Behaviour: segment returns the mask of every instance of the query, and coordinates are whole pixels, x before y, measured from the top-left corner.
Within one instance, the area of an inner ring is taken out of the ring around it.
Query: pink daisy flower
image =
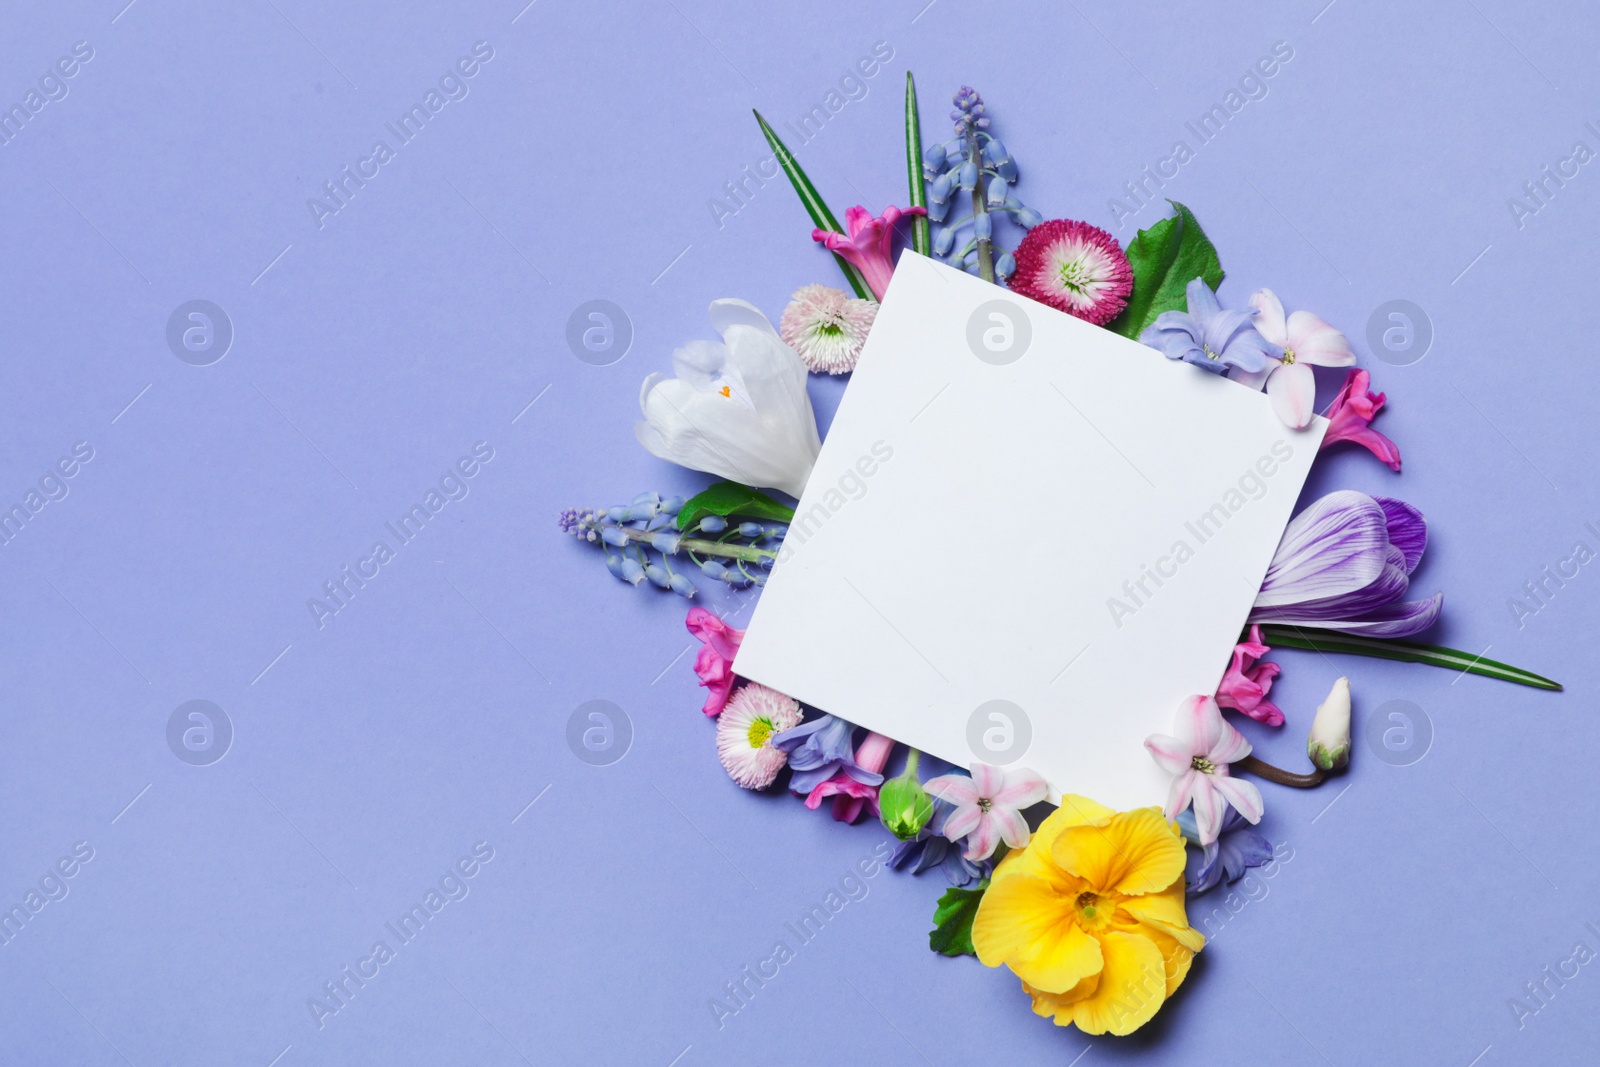
[[[877,302],[849,297],[840,290],[820,284],[811,284],[796,290],[780,321],[780,335],[785,343],[795,350],[811,371],[836,375],[853,370],[878,310]]]
[[[1104,325],[1123,311],[1133,287],[1133,274],[1126,256],[1113,236],[1100,228],[1075,220],[1046,220],[1031,229],[1015,251],[1016,269],[1009,282],[1011,290],[1097,325]]]
[[[787,762],[787,754],[771,744],[772,735],[800,724],[802,716],[798,703],[791,698],[765,686],[750,682],[735,691],[718,717],[717,742],[719,758],[732,779],[743,788],[757,790],[770,786]]]

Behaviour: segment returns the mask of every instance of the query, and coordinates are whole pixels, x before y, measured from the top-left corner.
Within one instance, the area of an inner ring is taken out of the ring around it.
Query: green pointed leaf
[[[714,484],[685,502],[677,515],[677,525],[680,530],[688,530],[705,515],[734,516],[786,523],[793,519],[795,511],[775,499],[754,489],[732,481],[723,481]]]
[[[1560,691],[1564,688],[1560,683],[1522,669],[1459,650],[1397,639],[1365,637],[1315,629],[1262,625],[1263,639],[1268,645],[1330,653],[1355,654],[1398,661],[1419,663],[1445,668],[1461,673],[1471,673],[1540,689]]]
[[[1216,250],[1189,209],[1175,201],[1170,201],[1177,214],[1140,231],[1125,250],[1134,276],[1134,285],[1127,307],[1107,328],[1133,340],[1164,311],[1186,309],[1185,286],[1196,277],[1203,278],[1213,291],[1225,277]]]
[[[818,193],[794,156],[757,110],[755,116],[768,143],[811,218],[816,228],[839,233],[845,232]],[[874,299],[864,277],[857,268],[835,253],[834,258],[857,294],[862,299]]]
[[[922,154],[919,117],[916,93],[912,73],[907,70],[905,107],[906,145],[910,206],[926,208],[926,193],[921,161]],[[929,220],[924,216],[914,216],[911,221],[913,250],[925,256],[931,254],[931,242]]]
[[[929,934],[930,949],[946,956],[976,955],[971,938],[972,927],[981,899],[990,883],[986,878],[975,889],[949,888],[939,899],[934,916],[935,927]]]

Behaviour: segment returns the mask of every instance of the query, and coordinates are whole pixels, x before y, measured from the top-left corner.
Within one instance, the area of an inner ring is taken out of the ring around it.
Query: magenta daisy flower
[[[1009,282],[1012,291],[1057,308],[1096,325],[1103,325],[1117,316],[1125,306],[1133,286],[1133,275],[1126,256],[1113,235],[1097,227],[1075,220],[1046,220],[1031,229],[1015,251],[1016,269]]]
[[[819,284],[802,286],[795,292],[780,321],[780,334],[784,342],[796,351],[810,370],[835,375],[853,370],[878,309],[877,302],[849,297],[840,290]]]

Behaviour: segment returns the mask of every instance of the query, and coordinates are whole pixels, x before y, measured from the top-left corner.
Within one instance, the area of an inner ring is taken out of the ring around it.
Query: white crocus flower
[[[640,401],[644,419],[635,424],[635,436],[654,456],[754,487],[774,488],[799,498],[821,448],[815,418],[807,391],[807,367],[757,308],[742,300],[722,299],[711,303],[708,314],[723,342],[693,340],[673,352],[674,379],[656,372],[644,380]]]
[[[1259,289],[1252,296],[1249,303],[1258,311],[1253,325],[1266,340],[1284,350],[1284,358],[1261,373],[1234,375],[1255,389],[1264,384],[1275,411],[1285,425],[1298,430],[1309,424],[1314,413],[1315,383],[1312,366],[1343,367],[1354,365],[1357,359],[1344,334],[1313,314],[1302,310],[1286,315],[1280,300],[1270,289]]]

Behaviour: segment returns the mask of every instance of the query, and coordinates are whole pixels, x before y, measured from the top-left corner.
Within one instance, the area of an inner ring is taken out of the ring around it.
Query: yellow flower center
[[[764,718],[757,718],[750,724],[747,735],[748,742],[753,750],[762,748],[775,731],[774,726],[770,719]]]
[[[721,395],[727,398],[731,398],[731,387],[725,384],[719,391]]]
[[[1203,350],[1206,357],[1214,361],[1220,359],[1220,356],[1211,349],[1209,345],[1203,344]]]
[[[1286,347],[1284,351],[1283,365],[1293,365],[1296,361],[1296,357],[1293,348]]]
[[[1117,907],[1117,898],[1103,896],[1093,891],[1084,891],[1079,893],[1074,903],[1075,916],[1079,926],[1085,930],[1092,932],[1102,929],[1110,924],[1116,913]]]
[[[1200,756],[1194,756],[1191,761],[1191,765],[1194,770],[1207,774],[1213,774],[1217,771],[1214,764],[1204,757]]]

